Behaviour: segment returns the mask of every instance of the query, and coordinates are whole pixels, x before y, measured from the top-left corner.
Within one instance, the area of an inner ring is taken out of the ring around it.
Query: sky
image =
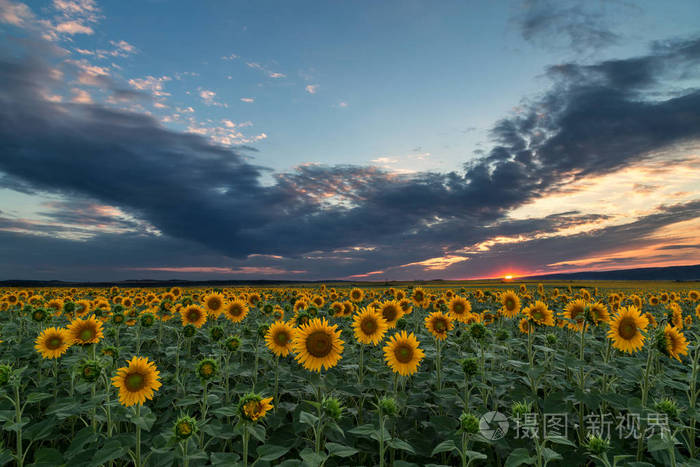
[[[667,2],[517,0],[503,1],[226,1],[222,0],[114,2],[91,0],[0,1],[0,279],[111,281],[130,279],[414,280],[478,278],[700,264],[700,3],[695,0]]]

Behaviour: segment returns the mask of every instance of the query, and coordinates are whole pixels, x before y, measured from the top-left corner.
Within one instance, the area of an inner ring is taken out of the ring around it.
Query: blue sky
[[[538,0],[491,2],[225,2],[99,2],[90,0],[0,1],[1,51],[9,83],[23,83],[34,94],[23,100],[6,84],[7,129],[25,115],[22,126],[0,137],[8,158],[0,167],[0,232],[8,236],[8,254],[30,246],[48,255],[33,262],[11,259],[0,270],[2,278],[122,279],[127,277],[338,278],[459,278],[566,270],[698,263],[698,225],[691,213],[700,196],[692,180],[698,172],[694,120],[699,112],[687,109],[699,86],[695,45],[700,4],[694,1],[660,2],[550,2]],[[89,174],[96,157],[105,159],[94,167],[128,175],[127,161],[141,168],[134,181],[110,188],[108,179],[99,186],[67,176],[59,183],[27,168],[30,152],[42,166]],[[175,186],[149,174],[150,150],[164,154],[159,171],[168,173],[168,158],[179,157],[171,179],[196,194],[198,186],[185,178],[187,169],[223,175],[209,194],[176,200]],[[70,118],[52,146],[40,146],[43,133],[16,141],[37,120],[62,109]],[[102,147],[76,142],[64,153],[61,144],[86,131],[86,111],[104,134]],[[65,262],[77,246],[81,251],[134,249],[132,263],[116,254]],[[601,125],[600,136],[622,130],[628,140],[622,150],[587,133],[586,119]],[[499,167],[505,175],[518,172],[531,185],[508,190],[501,181]],[[655,127],[671,125],[653,137],[640,111],[665,116]],[[682,161],[666,186],[656,184],[671,160]],[[599,116],[586,99],[599,95],[611,105]],[[623,233],[640,227],[639,245],[621,241]],[[246,215],[269,212],[256,229],[246,224]],[[122,119],[150,119],[140,131]],[[129,146],[132,133],[136,141],[149,135],[148,146]],[[145,191],[135,180],[142,176],[154,189]],[[562,243],[557,255],[537,255]],[[252,198],[249,204],[230,199],[235,195]],[[290,223],[294,225],[288,239],[281,234]],[[237,184],[238,173],[245,173],[246,183]],[[371,222],[387,222],[373,232]],[[514,244],[527,254],[514,256]],[[202,231],[221,231],[220,239]],[[421,205],[434,195],[432,208]],[[126,139],[109,142],[116,133]]]

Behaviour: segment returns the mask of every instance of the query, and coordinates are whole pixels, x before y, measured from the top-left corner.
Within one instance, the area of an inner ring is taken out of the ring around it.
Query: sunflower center
[[[212,374],[213,373],[213,369],[212,365],[208,364],[204,364],[201,369],[201,373],[206,376],[208,376]]]
[[[366,318],[361,322],[360,327],[363,333],[367,335],[371,335],[375,333],[377,329],[377,325],[376,321],[372,318]]]
[[[454,304],[453,308],[453,312],[458,313],[456,314],[461,314],[465,311],[465,307],[463,303],[459,302],[459,303]]]
[[[82,329],[79,334],[79,338],[84,341],[86,341],[90,340],[94,337],[94,333],[93,330],[89,329]]]
[[[145,378],[143,374],[137,373],[131,373],[126,376],[125,381],[125,385],[128,390],[134,392],[141,390],[145,384]]]
[[[49,349],[53,350],[58,349],[62,344],[62,339],[59,337],[53,337],[49,339],[48,340],[46,345]]]
[[[193,322],[198,320],[199,318],[199,314],[196,310],[192,310],[188,312],[188,320]]]
[[[237,306],[233,306],[230,308],[230,312],[232,316],[237,316],[241,315],[242,311],[242,309],[241,307],[236,305]]]
[[[405,364],[411,361],[413,356],[413,349],[409,346],[405,344],[400,344],[402,345],[397,346],[394,352],[396,359],[401,363]]]
[[[511,310],[515,308],[515,302],[513,298],[510,297],[506,299],[505,304],[506,308],[509,310]]]
[[[446,331],[447,327],[447,323],[442,319],[437,319],[434,324],[434,326],[435,330],[439,333],[443,333]]]
[[[327,356],[332,351],[332,339],[325,331],[316,331],[309,335],[306,341],[306,348],[308,353],[317,358],[322,358]]]
[[[393,306],[387,306],[382,310],[382,314],[385,319],[389,322],[393,322],[396,318],[398,313],[398,310]]]
[[[544,319],[544,314],[542,311],[538,310],[535,310],[532,315],[535,320],[540,321]]]
[[[221,301],[217,298],[212,298],[208,301],[208,305],[210,309],[214,310],[218,310],[221,306]]]
[[[623,318],[620,323],[619,328],[619,333],[622,338],[626,340],[630,340],[637,335],[637,328],[635,320],[632,318]]]
[[[277,333],[275,337],[275,341],[280,345],[286,345],[289,340],[289,336],[286,332],[282,331],[281,331]]]

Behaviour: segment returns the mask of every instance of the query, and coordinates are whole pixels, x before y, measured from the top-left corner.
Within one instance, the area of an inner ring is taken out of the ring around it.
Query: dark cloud
[[[544,195],[577,178],[608,173],[639,161],[654,151],[700,136],[700,92],[696,88],[670,98],[644,98],[669,73],[677,72],[674,63],[691,64],[700,57],[700,40],[656,44],[648,56],[588,65],[567,64],[548,70],[556,84],[542,98],[523,105],[519,113],[498,122],[491,131],[494,147],[465,165],[463,172],[429,173],[401,176],[373,168],[349,166],[304,166],[291,173],[276,175],[277,183],[269,187],[260,182],[265,169],[254,165],[237,150],[216,146],[200,136],[167,130],[149,116],[98,105],[53,103],[42,98],[44,89],[62,84],[52,80],[47,57],[9,55],[0,59],[0,171],[6,174],[1,183],[6,187],[16,186],[59,193],[69,198],[86,198],[117,207],[156,227],[164,237],[133,241],[141,245],[153,242],[172,247],[181,242],[241,260],[251,254],[273,254],[289,257],[290,267],[308,269],[333,277],[419,261],[480,242],[496,235],[541,232],[595,220],[572,212],[541,219],[514,222],[505,218],[508,211]],[[548,239],[549,243],[533,244],[534,251],[556,252],[556,240]],[[369,252],[332,253],[353,246],[373,246]],[[70,221],[96,223],[101,220],[83,214]],[[115,237],[99,236],[104,247]],[[63,240],[52,247],[71,250]],[[305,257],[317,250],[318,263]]]
[[[615,2],[574,2],[566,0],[555,1],[551,0],[527,0],[522,3],[522,9],[515,15],[514,19],[520,27],[524,39],[536,45],[551,48],[558,46],[564,46],[577,52],[602,49],[618,42],[620,37],[611,30],[610,18],[605,10],[622,6],[626,10],[630,10],[630,6]]]

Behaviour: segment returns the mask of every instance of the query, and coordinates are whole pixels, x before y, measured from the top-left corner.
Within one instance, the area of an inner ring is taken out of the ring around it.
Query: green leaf
[[[30,440],[41,440],[46,438],[54,434],[54,430],[57,425],[57,421],[55,417],[51,417],[46,419],[27,427],[24,431],[26,438]]]
[[[220,407],[213,410],[211,412],[216,415],[224,416],[229,417],[233,417],[238,415],[238,411],[236,407],[230,407],[224,406],[226,407]]]
[[[576,446],[573,442],[568,439],[561,436],[549,436],[545,438],[545,440],[556,444],[565,445],[573,447],[577,447]]]
[[[259,461],[272,461],[277,459],[281,457],[287,453],[291,448],[291,446],[286,447],[266,444],[257,448],[257,452],[259,456]]]
[[[88,443],[93,443],[96,438],[96,436],[92,428],[93,427],[86,427],[81,430],[75,435],[71,444],[64,454],[65,458],[69,460],[77,454],[82,452],[84,446]]]
[[[362,436],[369,436],[376,432],[377,431],[375,427],[371,424],[366,424],[354,428],[348,431],[348,433],[349,433]]]
[[[299,418],[300,422],[311,426],[315,426],[318,421],[318,417],[310,413],[304,411],[300,411]]]
[[[531,456],[528,450],[524,448],[518,448],[511,452],[506,461],[503,467],[515,467],[519,466],[523,464],[534,464],[536,460],[535,456]]]
[[[415,450],[414,449],[408,442],[396,438],[389,440],[388,445],[391,447],[409,452],[413,454],[415,454]]]
[[[10,462],[14,461],[14,456],[13,456],[11,451],[6,449],[5,449],[0,452],[0,466],[4,466]]]
[[[92,464],[95,466],[101,466],[107,463],[112,460],[119,458],[125,455],[128,451],[126,447],[122,446],[120,442],[115,440],[109,440],[103,447],[97,451],[96,455],[92,458]]]
[[[156,420],[156,416],[152,413],[143,414],[139,417],[135,416],[130,417],[130,421],[141,428],[143,431],[149,432]]]
[[[42,447],[37,450],[35,454],[35,461],[33,465],[37,467],[42,466],[49,467],[64,464],[64,459],[60,452],[57,449],[45,447]]]
[[[457,449],[457,447],[453,440],[446,440],[437,445],[433,450],[431,454],[431,458],[437,454],[444,452],[450,452]]]
[[[465,453],[467,457],[471,460],[481,460],[486,459],[489,457],[488,456],[482,453],[474,451],[467,450]]]
[[[259,441],[265,443],[265,429],[262,425],[256,424],[247,424],[246,428],[250,434],[254,437]]]
[[[53,397],[53,395],[48,393],[34,392],[28,395],[26,400],[28,404],[32,404],[43,400],[48,399]]]
[[[242,458],[236,453],[210,453],[210,461],[212,465],[226,465],[228,466],[233,465],[238,462]]]
[[[324,462],[325,462],[328,457],[328,455],[324,453],[320,453],[318,454],[311,450],[307,448],[300,453],[301,458],[311,467],[318,467]]]
[[[327,442],[325,446],[331,456],[345,457],[349,457],[359,452],[358,450],[352,447],[347,446],[336,443],[331,442]]]
[[[549,448],[544,447],[542,450],[542,456],[546,462],[550,462],[554,460],[560,460],[564,458],[560,455],[560,454],[553,450]]]

